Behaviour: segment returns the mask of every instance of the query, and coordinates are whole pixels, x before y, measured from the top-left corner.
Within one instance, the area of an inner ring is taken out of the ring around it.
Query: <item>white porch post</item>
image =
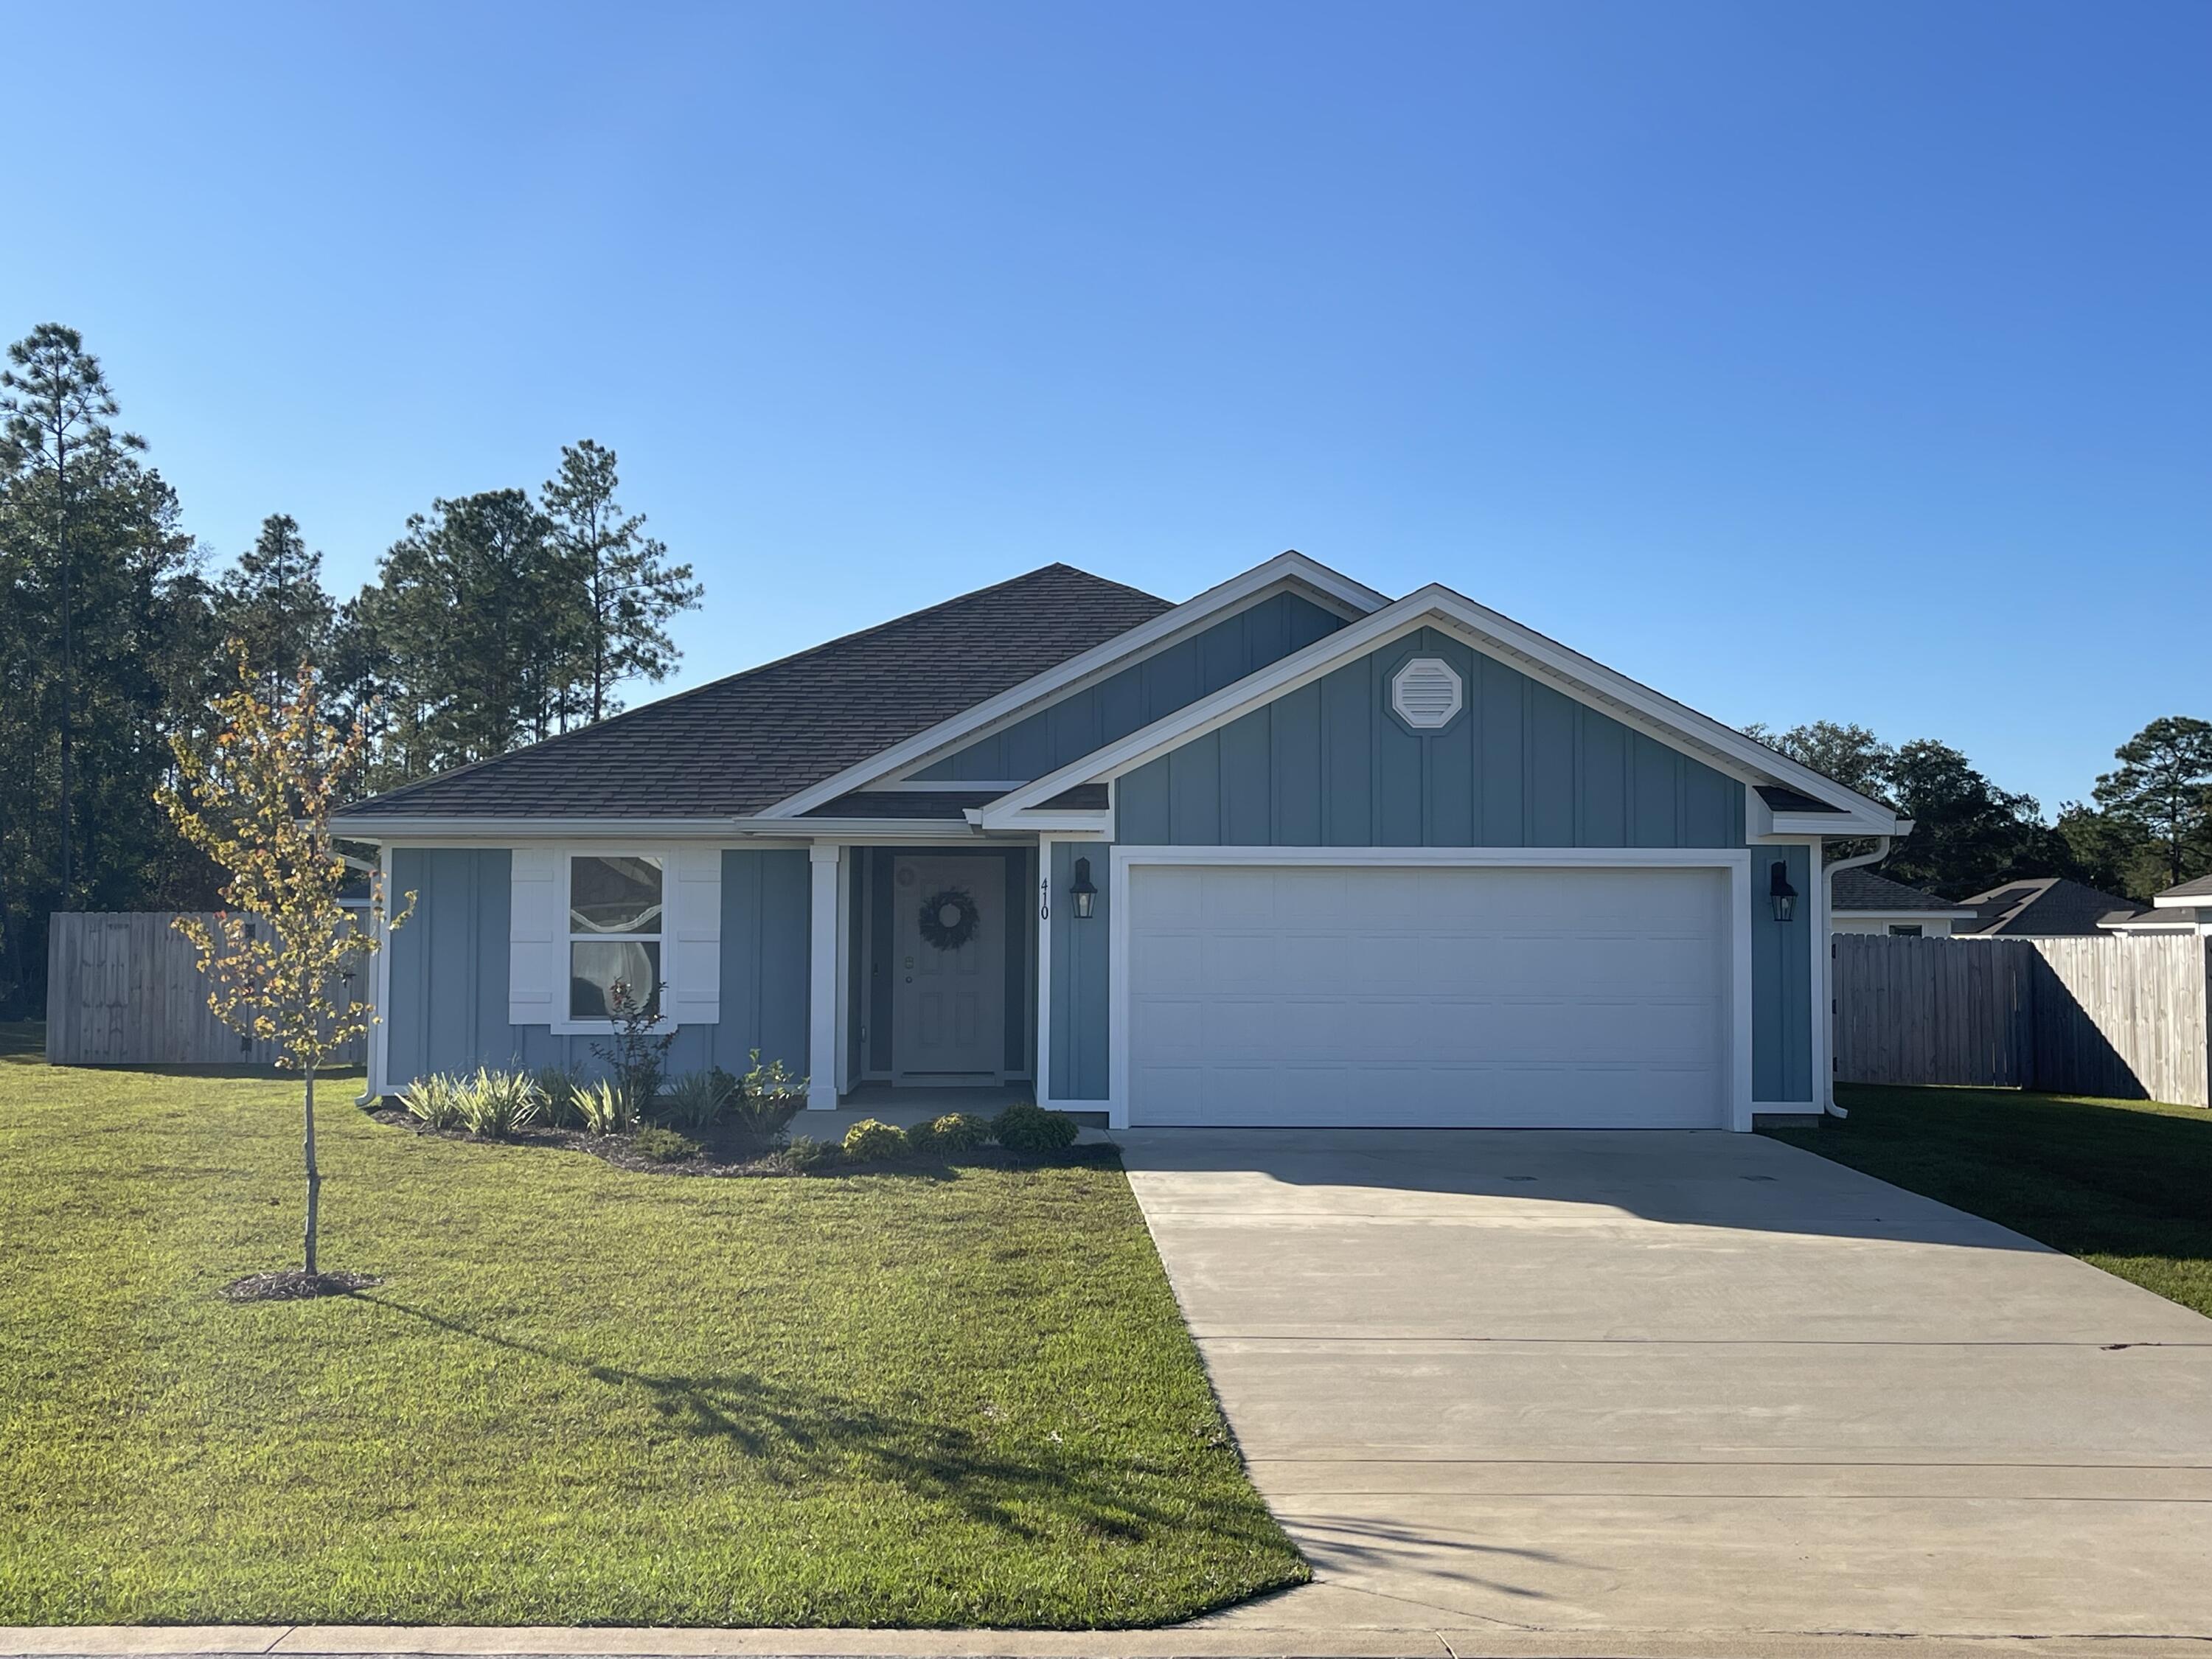
[[[810,844],[811,913],[809,998],[809,1109],[834,1109],[838,1103],[840,972],[841,940],[839,927],[842,848],[834,843],[816,842]]]

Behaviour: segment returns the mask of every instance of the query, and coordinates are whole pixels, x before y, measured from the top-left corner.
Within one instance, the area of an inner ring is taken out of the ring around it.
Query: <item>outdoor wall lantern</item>
[[[1792,919],[1796,892],[1788,880],[1786,862],[1779,860],[1771,862],[1770,872],[1770,893],[1775,921],[1785,924]]]
[[[1073,878],[1069,892],[1074,904],[1077,920],[1091,918],[1097,890],[1091,878],[1090,860],[1086,858],[1079,858],[1074,862]]]

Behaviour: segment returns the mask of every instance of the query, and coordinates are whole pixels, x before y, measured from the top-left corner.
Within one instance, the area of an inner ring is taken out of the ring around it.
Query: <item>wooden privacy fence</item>
[[[1836,1076],[1845,1082],[2005,1086],[2203,1106],[2212,1105],[2212,1007],[2208,1005],[2208,941],[2196,935],[1958,939],[1838,934],[1832,938]]]
[[[248,1040],[218,1020],[208,1006],[209,982],[197,968],[197,950],[171,926],[178,912],[56,913],[51,917],[46,1038],[47,1062],[64,1065],[274,1065],[273,1044]],[[359,1039],[346,1046],[339,1064],[362,1064],[366,1043]]]

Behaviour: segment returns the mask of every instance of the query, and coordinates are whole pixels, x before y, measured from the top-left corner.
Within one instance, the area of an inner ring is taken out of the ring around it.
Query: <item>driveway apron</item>
[[[1999,1227],[1768,1139],[1726,1133],[1135,1130],[1120,1138],[1136,1194],[1259,1487],[1316,1570],[1315,1584],[1216,1616],[1228,1626],[1431,1630],[2212,1637],[2212,1322]]]

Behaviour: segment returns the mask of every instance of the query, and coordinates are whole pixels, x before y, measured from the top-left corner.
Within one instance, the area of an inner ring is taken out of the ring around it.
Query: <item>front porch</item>
[[[1036,1100],[1037,949],[1037,848],[1029,842],[918,846],[815,843],[810,850],[812,928],[809,1017],[810,1119],[834,1112],[839,1126],[867,1115],[905,1126],[954,1110],[994,1114],[1017,1099]]]

